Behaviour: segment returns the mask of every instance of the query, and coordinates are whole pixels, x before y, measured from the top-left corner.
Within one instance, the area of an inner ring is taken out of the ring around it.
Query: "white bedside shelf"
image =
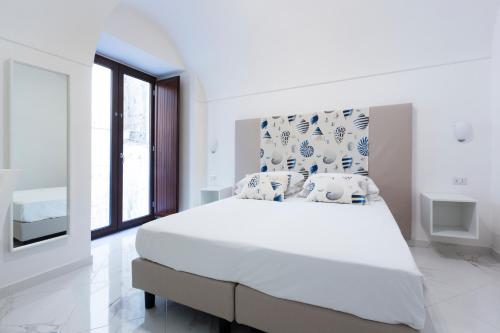
[[[477,201],[473,198],[460,194],[438,193],[422,193],[421,197],[422,209],[422,220],[426,228],[429,232],[431,236],[458,238],[477,239],[479,235],[479,224],[477,206]]]
[[[223,199],[229,197],[233,194],[233,187],[231,186],[209,186],[211,187],[206,187],[201,189],[201,204],[205,204]]]

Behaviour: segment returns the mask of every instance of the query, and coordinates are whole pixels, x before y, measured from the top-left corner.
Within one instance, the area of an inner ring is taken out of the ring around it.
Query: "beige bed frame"
[[[216,280],[175,270],[139,257],[132,262],[132,283],[134,287],[145,291],[145,304],[147,309],[154,306],[154,294],[221,318],[220,331],[230,332],[230,322],[234,321],[267,332],[291,332],[374,333],[393,333],[418,332],[406,325],[396,325],[367,320],[342,312],[273,297],[243,285],[225,281]],[[405,238],[409,239],[411,235],[411,202],[412,174],[411,170],[412,152],[412,139],[411,104],[370,107],[370,142],[369,173],[379,187]],[[236,120],[236,165],[235,176],[238,180],[248,173],[252,173],[259,169],[258,151],[260,142],[259,135],[259,119]]]
[[[314,333],[416,333],[417,331],[405,325],[395,325],[367,320],[345,313],[298,302],[286,300],[270,296],[243,285],[225,281],[221,281],[179,271],[138,257],[132,263],[132,287],[145,291],[145,304],[147,309],[154,306],[154,294],[172,301],[215,316],[220,318],[220,333],[230,332],[230,322],[235,322],[267,332]]]

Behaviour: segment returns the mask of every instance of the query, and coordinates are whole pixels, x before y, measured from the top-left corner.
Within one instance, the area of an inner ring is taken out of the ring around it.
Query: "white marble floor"
[[[145,311],[142,292],[131,287],[130,261],[137,256],[134,245],[135,230],[133,229],[93,242],[92,249],[94,264],[36,286],[14,294],[0,300],[0,333],[21,332],[92,332],[96,333],[121,332],[216,332],[218,323],[215,318],[180,305],[160,299],[154,309]],[[427,309],[428,317],[424,333],[479,333],[500,332],[500,263],[489,256],[464,256],[446,247],[434,248],[411,248],[417,262],[425,277]],[[251,328],[235,325],[232,332],[253,332]]]

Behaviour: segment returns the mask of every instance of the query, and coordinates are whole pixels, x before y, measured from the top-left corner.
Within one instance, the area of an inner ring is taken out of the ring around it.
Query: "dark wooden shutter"
[[[158,80],[156,86],[155,150],[155,177],[154,181],[155,193],[155,207],[154,211],[156,216],[164,216],[178,212],[179,162],[179,93],[180,77],[167,78],[169,79]]]

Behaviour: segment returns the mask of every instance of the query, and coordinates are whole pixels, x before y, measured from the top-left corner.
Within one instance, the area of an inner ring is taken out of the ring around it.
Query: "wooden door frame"
[[[91,240],[95,239],[146,223],[154,219],[154,209],[152,204],[154,201],[154,155],[153,148],[155,145],[155,91],[157,78],[125,65],[97,54],[95,56],[94,63],[111,69],[112,73],[112,77],[111,136],[111,168],[110,173],[111,177],[110,200],[110,224],[106,227],[91,231]],[[148,215],[123,223],[122,218],[122,206],[123,164],[119,154],[123,152],[123,78],[125,74],[147,82],[151,83],[150,110],[150,140],[151,144],[150,161],[150,212]]]
[[[176,213],[179,211],[179,185],[180,181],[179,176],[180,158],[179,154],[180,126],[180,76],[165,78],[157,81],[156,108],[156,114],[155,118],[160,126],[155,129],[156,133],[155,138],[158,147],[155,156],[155,180],[154,184],[155,200],[156,204],[155,209],[155,216],[162,217]],[[173,108],[166,108],[165,99],[166,95],[164,95],[166,91],[172,92],[172,88],[176,92],[170,95],[170,102],[175,101]],[[165,143],[166,135],[175,147],[170,146],[169,150],[161,143]],[[171,159],[167,159],[166,165],[162,167],[157,166],[170,154]],[[166,124],[159,124],[166,116],[171,120]],[[172,176],[175,180],[175,186],[172,186]]]

